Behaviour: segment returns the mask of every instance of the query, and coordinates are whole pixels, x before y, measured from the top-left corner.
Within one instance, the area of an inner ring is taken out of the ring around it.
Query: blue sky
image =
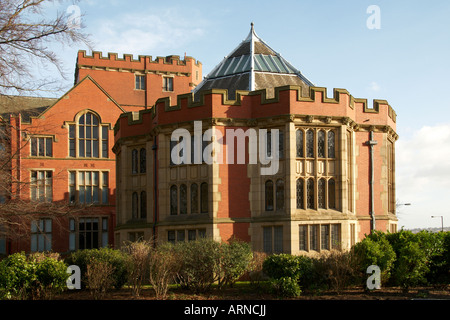
[[[397,113],[397,132],[401,138],[397,141],[396,156],[397,199],[401,203],[409,203],[413,205],[399,207],[399,225],[406,228],[425,227],[440,227],[440,219],[432,219],[430,215],[444,215],[444,225],[449,225],[450,217],[447,200],[450,196],[450,113],[449,89],[450,53],[450,1],[443,0],[417,1],[413,0],[367,1],[363,0],[323,1],[308,0],[250,1],[158,1],[82,0],[76,3],[83,14],[82,21],[94,44],[94,51],[108,52],[150,55],[154,57],[170,55],[191,56],[202,62],[204,76],[246,37],[253,21],[257,34],[297,68],[317,86],[327,87],[331,96],[333,88],[346,88],[355,98],[386,99]],[[67,88],[72,85],[77,49],[86,49],[81,46],[68,48],[55,47],[68,73]],[[369,29],[366,22],[374,13],[366,13],[369,5],[377,5],[380,10],[380,29]],[[71,2],[57,2],[49,10],[66,11]]]

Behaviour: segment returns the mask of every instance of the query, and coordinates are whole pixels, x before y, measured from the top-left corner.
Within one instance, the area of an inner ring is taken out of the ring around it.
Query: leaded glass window
[[[330,226],[328,225],[321,225],[321,249],[324,250],[329,250],[330,246],[329,244],[330,240]]]
[[[328,182],[328,207],[334,209],[336,208],[336,199],[335,195],[336,191],[335,190],[335,181],[334,179],[330,179]]]
[[[306,136],[306,141],[307,157],[312,158],[314,157],[314,133],[312,129],[311,129],[307,131]]]
[[[335,135],[334,131],[329,131],[328,134],[328,158],[334,158],[335,156]]]
[[[181,184],[180,187],[180,214],[187,214],[187,187],[185,184]]]
[[[99,121],[97,117],[93,113],[89,112],[82,115],[79,120],[79,157],[90,157],[99,158]]]
[[[201,213],[208,213],[208,184],[206,183],[202,183],[200,187],[200,189],[201,195],[200,193],[201,199]]]
[[[274,209],[273,187],[273,183],[271,180],[267,180],[265,184],[265,210],[268,211],[273,211]]]
[[[304,209],[304,183],[303,179],[297,179],[296,186],[297,205],[297,209]]]
[[[315,205],[314,204],[314,180],[312,179],[308,179],[307,184],[307,208],[310,209],[314,209]]]
[[[276,210],[283,210],[284,208],[284,182],[282,179],[278,179],[276,182]]]
[[[303,157],[304,153],[303,152],[303,131],[299,129],[299,130],[296,131],[296,156],[299,157]]]
[[[325,179],[320,179],[318,182],[318,207],[324,209],[325,207]]]
[[[140,150],[140,154],[139,155],[140,159],[139,163],[140,165],[139,172],[141,173],[145,173],[146,171],[146,150],[145,148],[141,148]]]
[[[137,174],[138,172],[138,153],[137,149],[133,149],[132,152],[132,172],[133,174]]]
[[[138,217],[138,196],[137,192],[133,192],[132,197],[132,219],[137,219]]]
[[[320,158],[324,158],[325,156],[325,132],[321,130],[320,130],[317,135],[318,146],[317,147],[318,157]]]
[[[145,219],[147,216],[147,198],[145,190],[140,193],[140,217],[141,219]]]
[[[191,214],[198,213],[199,210],[198,205],[198,186],[196,183],[192,183],[190,188],[191,204]]]
[[[299,225],[299,250],[307,251],[307,232],[308,226],[306,225]]]
[[[172,185],[170,189],[170,214],[173,215],[177,215],[178,213],[178,202],[177,187],[176,185]]]
[[[319,225],[310,225],[310,250],[313,250],[318,251],[319,247]]]

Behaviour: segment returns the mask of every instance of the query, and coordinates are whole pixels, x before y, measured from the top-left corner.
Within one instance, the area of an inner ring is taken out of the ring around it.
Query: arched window
[[[170,214],[173,215],[177,215],[178,213],[178,202],[177,187],[176,185],[172,185],[170,188]]]
[[[313,209],[315,208],[314,201],[315,203],[314,194],[314,180],[312,179],[308,179],[307,184],[307,208],[309,209]]]
[[[187,187],[185,184],[181,184],[180,187],[180,214],[187,214]]]
[[[140,157],[139,166],[139,172],[142,173],[146,173],[146,149],[141,147],[139,157]]]
[[[317,140],[318,144],[317,149],[319,159],[320,158],[324,158],[325,156],[325,132],[322,130],[320,130],[317,135]]]
[[[146,192],[144,191],[142,191],[140,195],[140,217],[141,219],[145,219],[147,216],[147,199]]]
[[[132,153],[132,161],[131,159],[132,165],[132,174],[137,174],[138,172],[138,151],[137,149],[133,149],[131,155]]]
[[[326,208],[325,203],[325,179],[320,179],[318,182],[318,207],[323,209]]]
[[[274,209],[273,187],[273,183],[271,180],[267,180],[265,184],[265,210],[268,211],[273,211]]]
[[[202,183],[200,188],[201,196],[201,213],[208,213],[208,184],[206,183]]]
[[[335,181],[334,179],[330,179],[329,181],[328,179],[328,207],[334,209],[336,209],[336,200],[335,193],[336,195],[335,188]]]
[[[282,210],[284,210],[284,187],[284,182],[282,179],[278,179],[276,182],[276,209],[277,211]]]
[[[307,157],[312,158],[314,157],[314,133],[312,129],[311,129],[307,131],[306,136],[306,145]]]
[[[198,203],[198,186],[196,183],[192,183],[190,188],[191,208],[191,214],[197,213],[199,212]]]
[[[304,183],[303,179],[297,179],[296,186],[297,205],[297,209],[304,209]]]
[[[328,134],[328,158],[334,158],[335,156],[335,135],[334,131],[329,131]]]
[[[303,147],[303,131],[299,129],[299,130],[296,131],[296,157],[302,157],[304,156]]]
[[[132,219],[137,219],[138,217],[138,194],[135,192],[133,192],[132,197]]]
[[[108,158],[108,133],[109,125],[100,123],[100,117],[90,111],[82,113],[75,122],[69,125],[69,157],[104,158]]]

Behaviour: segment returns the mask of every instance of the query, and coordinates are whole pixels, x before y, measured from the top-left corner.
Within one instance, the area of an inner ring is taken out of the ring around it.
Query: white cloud
[[[400,224],[404,223],[405,227],[435,226],[436,223],[431,219],[431,215],[445,215],[447,208],[450,195],[450,124],[440,124],[433,126],[425,126],[421,128],[408,137],[400,138],[396,145],[396,177],[397,197],[400,202],[412,202],[412,207],[401,207]]]
[[[166,55],[169,50],[171,54],[178,54],[173,50],[185,50],[186,45],[192,41],[197,39],[205,34],[205,22],[195,10],[187,14],[176,8],[172,8],[158,9],[150,8],[138,13],[126,13],[120,14],[114,18],[102,19],[95,23],[99,25],[95,33],[99,38],[94,39],[95,45],[95,50],[110,52],[137,54],[154,54]]]
[[[370,83],[369,90],[370,90],[374,92],[379,92],[381,89],[380,85],[377,82],[373,81]]]

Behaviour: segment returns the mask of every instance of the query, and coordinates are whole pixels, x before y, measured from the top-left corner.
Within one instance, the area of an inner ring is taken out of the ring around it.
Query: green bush
[[[426,282],[425,276],[428,271],[426,252],[422,249],[417,237],[412,232],[403,230],[397,233],[388,235],[389,242],[390,242],[396,253],[397,258],[394,265],[392,283],[401,287],[406,290],[409,288]]]
[[[276,254],[267,257],[263,264],[263,270],[270,278],[277,279],[286,278],[290,278],[298,280],[300,276],[300,271],[301,269],[300,264],[300,260],[298,256],[287,254]]]
[[[116,289],[120,289],[126,284],[128,279],[127,256],[124,252],[110,248],[102,248],[98,249],[85,249],[74,252],[66,259],[67,264],[72,265],[76,265],[80,267],[82,285],[86,287],[86,276],[87,266],[92,259],[109,263],[114,268],[113,277],[113,285]]]
[[[253,256],[250,244],[235,240],[233,240],[228,243],[222,242],[219,247],[219,253],[217,256],[218,260],[216,263],[217,268],[216,275],[218,279],[219,288],[226,286],[232,286],[247,270],[252,260]]]
[[[438,251],[433,255],[429,264],[429,271],[427,274],[427,280],[430,284],[437,285],[450,285],[450,232],[439,232],[434,234],[435,247],[442,249]]]
[[[218,260],[219,248],[220,244],[210,239],[203,238],[198,240],[185,242],[177,242],[174,246],[174,254],[176,255],[179,266],[179,269],[177,273],[177,279],[182,286],[197,293],[205,292],[210,289],[211,285],[216,281],[215,274],[217,269],[216,262]]]
[[[270,281],[273,292],[277,295],[284,297],[296,297],[300,296],[302,291],[301,290],[300,286],[297,280],[290,277],[281,277],[283,278],[273,279]]]
[[[53,294],[62,292],[66,286],[66,281],[68,278],[67,269],[67,265],[63,262],[54,257],[43,254],[35,254],[28,257],[23,252],[10,255],[0,262],[0,299],[47,299],[51,298]]]
[[[396,257],[395,253],[385,234],[380,232],[377,232],[365,238],[352,247],[352,261],[353,267],[357,275],[359,282],[365,283],[367,277],[366,270],[371,265],[377,265],[381,271],[381,283],[387,283],[392,271]]]

